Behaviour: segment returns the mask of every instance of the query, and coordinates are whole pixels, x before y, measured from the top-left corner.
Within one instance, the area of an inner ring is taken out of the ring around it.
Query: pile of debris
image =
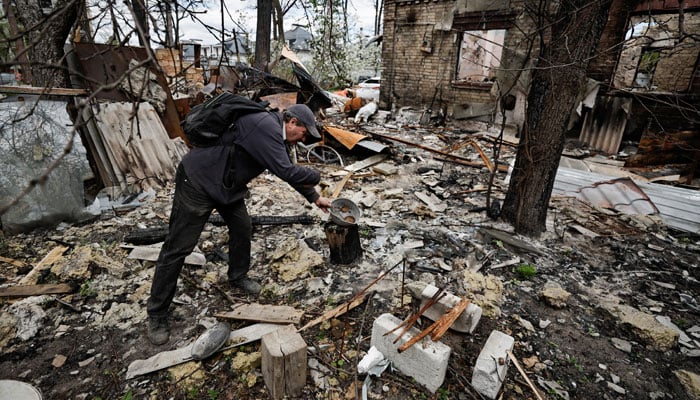
[[[333,399],[372,398],[554,398],[696,398],[700,392],[697,358],[700,353],[700,314],[698,272],[699,239],[695,233],[674,228],[653,196],[605,206],[562,183],[552,201],[547,234],[538,240],[516,236],[487,204],[502,200],[507,186],[507,162],[516,155],[506,145],[502,164],[494,165],[487,156],[496,142],[486,129],[475,131],[383,122],[360,125],[339,116],[327,131],[324,146],[333,147],[339,156],[331,163],[313,165],[322,170],[324,195],[348,199],[362,210],[354,225],[362,251],[347,263],[332,263],[328,216],[307,204],[276,177],[265,174],[255,179],[247,204],[254,223],[252,276],[264,284],[259,299],[224,290],[228,233],[214,215],[182,272],[175,301],[173,335],[167,346],[155,347],[146,340],[146,305],[155,261],[171,207],[172,186],[147,191],[119,207],[102,207],[95,221],[4,237],[0,243],[1,280],[0,336],[2,379],[30,382],[48,398],[329,398]],[[581,184],[596,193],[615,194],[621,190],[615,181],[610,186]],[[657,206],[658,213],[639,214],[640,203]],[[346,132],[363,132],[348,148]],[[680,201],[671,192],[665,187],[667,201]],[[497,174],[492,187],[488,187],[492,171]],[[698,221],[691,205],[685,211]]]

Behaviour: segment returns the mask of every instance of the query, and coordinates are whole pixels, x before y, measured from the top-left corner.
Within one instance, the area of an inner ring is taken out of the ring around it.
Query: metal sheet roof
[[[635,185],[645,194],[658,211],[659,215],[667,225],[676,229],[699,234],[700,230],[700,191],[680,188],[662,184],[634,181]],[[585,196],[603,198],[607,196],[612,200],[611,204],[627,204],[632,209],[638,208],[641,212],[647,205],[641,198],[629,197],[629,193],[623,194],[619,186],[602,185],[599,183],[614,181],[615,177],[563,167],[559,167],[553,190],[553,195],[569,195],[578,197],[582,188],[587,188]]]
[[[658,210],[654,204],[644,192],[629,178],[617,178],[612,180],[594,183],[590,186],[579,188],[577,197],[581,200],[586,201],[591,204],[606,208],[614,209],[627,214],[639,214],[643,215],[658,214]]]

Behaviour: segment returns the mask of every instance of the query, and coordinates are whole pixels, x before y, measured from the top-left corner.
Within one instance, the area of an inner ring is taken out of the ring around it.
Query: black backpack
[[[225,132],[233,127],[239,117],[252,113],[270,111],[268,101],[257,102],[246,97],[233,94],[229,92],[225,92],[193,107],[181,123],[183,129],[191,145],[198,147],[206,147],[218,144],[221,137]]]

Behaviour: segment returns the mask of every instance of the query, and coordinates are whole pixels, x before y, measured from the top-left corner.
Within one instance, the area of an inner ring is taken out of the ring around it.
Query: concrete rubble
[[[254,265],[249,274],[265,287],[260,298],[232,301],[292,307],[304,312],[299,327],[324,315],[366,289],[366,297],[353,307],[299,332],[308,346],[308,377],[303,395],[359,398],[362,386],[369,398],[415,398],[470,393],[474,396],[514,398],[532,397],[533,388],[524,382],[506,353],[511,351],[539,392],[556,392],[559,397],[583,399],[591,393],[612,399],[656,393],[657,398],[678,398],[697,389],[697,358],[700,354],[700,321],[698,317],[697,238],[582,204],[578,200],[554,198],[548,232],[538,240],[514,235],[509,225],[488,216],[484,208],[488,169],[436,160],[430,153],[403,143],[391,143],[390,153],[374,158],[343,152],[347,167],[319,165],[328,194],[351,172],[339,194],[361,206],[359,226],[363,255],[356,263],[343,266],[331,265],[323,225],[329,217],[307,203],[276,177],[265,173],[253,183],[247,202],[251,216],[308,215],[313,224],[255,225],[252,245]],[[154,190],[146,200],[124,210],[105,207],[95,221],[81,225],[62,224],[55,229],[4,237],[1,257],[3,272],[0,291],[17,285],[48,253],[62,245],[50,264],[36,271],[33,284],[71,283],[72,293],[25,297],[4,297],[0,315],[1,367],[31,381],[51,398],[90,398],[109,394],[166,397],[193,391],[204,397],[205,388],[227,382],[228,390],[261,398],[267,393],[260,365],[259,337],[276,327],[249,319],[232,321],[232,334],[258,326],[243,344],[231,341],[204,361],[191,361],[192,342],[233,306],[224,293],[227,228],[207,223],[198,247],[183,271],[173,309],[174,336],[165,348],[151,347],[145,336],[145,311],[158,245],[135,245],[123,241],[130,232],[165,226],[170,211],[172,186]],[[458,141],[468,134],[464,131],[410,126],[402,130],[385,125],[381,131],[442,149],[444,140]],[[465,298],[470,302],[438,341],[428,335],[401,353],[397,349],[426,330]],[[445,292],[396,343],[404,319],[425,307],[439,289]],[[379,385],[361,384],[375,364],[362,360],[371,353],[377,363],[386,360]],[[507,188],[500,173],[496,174],[494,196],[501,201]],[[465,146],[459,155],[481,163],[473,147]],[[167,373],[178,385],[170,387],[157,377]],[[532,276],[519,271],[526,265],[535,266]],[[650,375],[645,383],[638,380],[638,371]],[[485,150],[491,141],[476,139]],[[659,365],[674,364],[667,374]]]

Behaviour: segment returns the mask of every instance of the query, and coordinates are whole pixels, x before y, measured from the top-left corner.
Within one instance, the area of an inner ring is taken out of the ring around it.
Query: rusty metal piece
[[[420,316],[428,310],[432,306],[438,302],[445,294],[444,289],[439,288],[428,302],[416,313],[415,313],[398,325],[393,329],[387,332],[383,336],[388,335],[392,333],[403,326],[404,328],[395,339],[392,343],[395,343],[413,326]]]
[[[430,338],[434,341],[438,341],[445,333],[454,322],[457,319],[470,303],[470,300],[466,298],[462,298],[459,303],[448,312],[438,321],[438,325],[433,331]]]
[[[335,127],[324,125],[324,129],[334,138],[344,146],[351,150],[359,142],[367,137],[367,136]]]
[[[468,166],[478,167],[482,167],[484,165],[479,162],[475,162],[463,157],[450,154],[440,150],[432,148],[408,141],[403,139],[381,134],[373,132],[371,132],[372,135],[381,138],[388,140],[395,141],[409,145],[431,152],[442,155],[442,156],[446,157],[449,161]],[[499,165],[498,168],[500,172],[502,170],[507,171],[508,166],[504,165]]]
[[[440,339],[456,319],[464,310],[470,302],[467,298],[463,298],[458,304],[427,328],[398,348],[398,352],[400,353],[406,350],[427,336],[431,334],[431,340],[436,341]]]

